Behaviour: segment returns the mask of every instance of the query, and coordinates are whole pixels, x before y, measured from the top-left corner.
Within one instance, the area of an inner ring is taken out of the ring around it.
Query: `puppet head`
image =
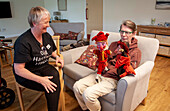
[[[118,45],[121,45],[119,46],[123,49],[122,53],[124,50],[126,54],[129,54],[129,43],[127,42],[118,41]]]
[[[104,50],[105,46],[106,48],[107,43],[107,39],[109,35],[108,33],[104,34],[104,32],[100,31],[97,35],[92,38],[92,42],[94,39],[96,41],[97,47],[100,51]]]

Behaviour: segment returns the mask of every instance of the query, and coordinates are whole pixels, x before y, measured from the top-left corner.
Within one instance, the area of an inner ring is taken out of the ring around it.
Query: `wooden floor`
[[[170,111],[170,58],[163,57],[159,56],[156,57],[155,66],[151,74],[148,93],[146,104],[145,106],[141,105],[138,106],[135,111]],[[65,98],[66,102],[65,107],[66,105],[66,111],[81,111],[81,110],[74,96],[74,94],[71,90],[67,90],[69,91],[65,92]],[[14,82],[14,77],[12,71],[12,67],[10,66],[3,68],[1,72],[2,72],[2,77],[6,80],[8,84],[7,87],[13,90],[14,90],[15,94],[17,94],[16,92],[16,88]],[[47,111],[46,101],[44,96],[42,96],[30,109],[29,111]],[[38,92],[34,92],[31,90],[26,90],[24,93],[23,98],[24,96],[24,102],[26,106],[30,101],[33,97],[34,98],[37,93]],[[5,109],[1,110],[4,111],[20,111],[20,108],[18,99],[17,95],[16,95],[14,103],[9,107]]]

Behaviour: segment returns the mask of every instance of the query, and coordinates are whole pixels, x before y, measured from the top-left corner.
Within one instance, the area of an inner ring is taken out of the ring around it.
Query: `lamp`
[[[54,19],[57,20],[61,19],[61,12],[57,11],[55,12],[53,12]]]

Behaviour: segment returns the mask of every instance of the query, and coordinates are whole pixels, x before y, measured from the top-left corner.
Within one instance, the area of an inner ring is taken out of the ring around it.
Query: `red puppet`
[[[116,56],[117,62],[116,60],[115,68],[117,68],[117,72],[120,78],[121,78],[127,75],[131,74],[136,75],[134,70],[130,63],[129,48],[128,49],[129,44],[127,43],[121,42],[123,41],[118,41],[118,48],[119,50],[117,51],[122,52]]]
[[[107,59],[109,54],[110,56],[111,52],[110,50],[106,50],[107,43],[107,39],[109,35],[108,33],[104,34],[104,32],[100,31],[97,35],[92,38],[92,41],[95,40],[97,45],[97,47],[98,49],[93,51],[94,53],[95,54],[96,54],[98,58],[97,62],[98,68],[97,74],[101,75],[103,71],[104,72],[106,69],[107,71],[107,64],[108,66]]]

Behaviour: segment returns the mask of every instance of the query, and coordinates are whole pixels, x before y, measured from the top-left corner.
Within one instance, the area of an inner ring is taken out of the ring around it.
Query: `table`
[[[149,25],[137,25],[137,35],[148,37],[158,39],[159,41],[160,47],[159,45],[158,55],[167,56],[165,57],[170,57],[170,27],[165,27],[157,26],[153,25],[155,26]]]

